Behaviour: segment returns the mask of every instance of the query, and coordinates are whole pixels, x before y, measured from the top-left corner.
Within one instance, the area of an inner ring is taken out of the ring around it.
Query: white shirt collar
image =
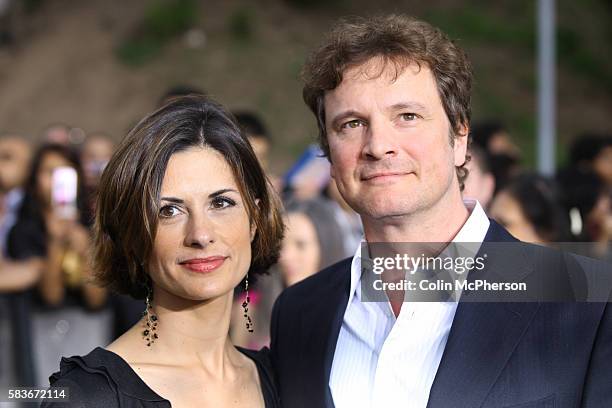
[[[463,200],[465,206],[470,213],[469,217],[459,231],[452,240],[453,243],[482,243],[490,225],[490,221],[481,205],[477,200],[468,199]],[[351,285],[349,295],[348,305],[350,306],[354,296],[360,299],[360,295],[357,289],[360,283],[361,277],[362,248],[367,249],[365,238],[363,239],[357,249],[351,263]]]

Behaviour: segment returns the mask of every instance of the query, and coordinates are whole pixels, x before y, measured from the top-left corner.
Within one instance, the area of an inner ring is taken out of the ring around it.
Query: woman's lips
[[[179,263],[182,266],[194,272],[201,273],[207,273],[217,269],[224,263],[226,257],[218,256],[211,256],[213,257],[201,258],[196,258],[187,260]]]

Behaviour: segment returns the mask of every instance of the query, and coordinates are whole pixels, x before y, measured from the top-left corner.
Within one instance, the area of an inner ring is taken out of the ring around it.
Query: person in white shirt
[[[272,320],[271,346],[282,405],[289,407],[445,407],[552,406],[601,406],[612,401],[612,392],[604,385],[612,379],[612,370],[606,370],[603,356],[612,356],[612,314],[603,302],[578,306],[574,303],[468,303],[471,293],[456,293],[459,297],[416,303],[408,291],[383,290],[384,302],[368,301],[366,278],[378,251],[375,243],[419,243],[470,244],[469,255],[479,254],[481,244],[501,241],[517,248],[495,253],[480,273],[470,273],[467,279],[480,276],[520,282],[534,278],[531,272],[563,257],[554,252],[541,255],[535,247],[520,243],[497,224],[489,220],[478,202],[461,199],[467,171],[472,71],[465,53],[436,27],[407,16],[391,15],[378,17],[344,19],[338,22],[304,66],[304,99],[317,118],[321,147],[331,163],[331,173],[343,198],[361,216],[366,240],[353,256],[285,290],[275,304]],[[576,262],[554,263],[559,292],[574,293],[569,271]],[[580,350],[569,359],[567,343]],[[578,311],[587,322],[576,319]],[[555,337],[551,345],[543,341]]]

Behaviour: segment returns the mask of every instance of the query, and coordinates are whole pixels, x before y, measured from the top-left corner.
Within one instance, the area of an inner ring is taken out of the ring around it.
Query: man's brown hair
[[[252,259],[249,273],[262,273],[277,260],[284,228],[280,211],[280,203],[265,175],[248,141],[231,116],[223,107],[203,96],[190,96],[176,99],[143,119],[125,138],[106,167],[101,178],[96,208],[96,216],[94,228],[94,267],[99,282],[119,292],[139,298],[146,296],[149,279],[146,269],[157,230],[160,191],[167,164],[172,154],[194,147],[207,147],[215,150],[223,156],[232,170],[250,220],[257,228],[252,244]],[[215,174],[202,174],[202,183],[206,183],[206,178]]]
[[[324,153],[329,157],[329,148],[325,123],[324,94],[341,84],[345,72],[349,69],[365,63],[373,58],[382,58],[383,64],[394,63],[398,75],[410,63],[427,66],[433,74],[441,101],[451,126],[451,146],[461,126],[469,127],[471,112],[470,100],[471,96],[472,70],[466,54],[441,31],[427,23],[404,15],[389,15],[370,18],[355,17],[342,19],[334,26],[321,46],[313,52],[307,61],[302,73],[304,83],[303,96],[305,102],[316,116],[319,130],[319,142]],[[456,168],[461,189],[467,174],[465,164]],[[466,153],[466,163],[470,159]]]

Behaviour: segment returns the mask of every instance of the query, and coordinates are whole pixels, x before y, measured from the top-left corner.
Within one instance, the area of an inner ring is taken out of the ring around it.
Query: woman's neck
[[[168,293],[162,289],[156,288],[150,311],[156,316],[157,325],[155,330],[150,332],[150,336],[157,335],[149,347],[143,333],[146,329],[147,315],[128,332],[124,342],[122,337],[107,348],[126,356],[128,361],[136,363],[142,362],[165,365],[198,366],[212,373],[222,373],[228,362],[230,363],[236,359],[236,351],[229,337],[229,329],[233,297],[232,292],[205,302],[187,300]]]

